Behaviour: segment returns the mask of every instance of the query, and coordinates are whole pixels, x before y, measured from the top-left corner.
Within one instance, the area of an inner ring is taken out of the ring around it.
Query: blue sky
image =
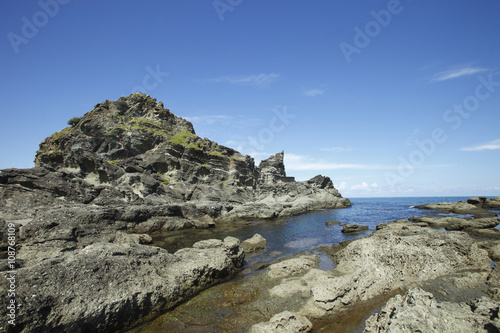
[[[31,1],[1,0],[0,5],[0,54],[1,58],[0,95],[2,126],[0,134],[0,168],[31,168],[39,142],[52,133],[65,127],[69,118],[82,115],[104,99],[115,100],[138,89],[162,101],[172,112],[193,122],[197,134],[254,156],[257,161],[284,149],[287,174],[303,181],[318,174],[329,175],[344,196],[500,195],[500,177],[498,173],[500,158],[500,1],[340,1],[186,0],[153,1],[51,0]]]

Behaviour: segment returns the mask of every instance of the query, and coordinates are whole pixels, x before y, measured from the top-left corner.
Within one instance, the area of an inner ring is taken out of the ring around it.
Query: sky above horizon
[[[298,180],[306,180],[318,174],[329,176],[344,197],[377,196],[437,196],[500,195],[500,37],[500,1],[410,1],[340,1],[186,0],[153,1],[51,0],[29,1],[2,0],[0,4],[0,50],[2,69],[0,78],[2,130],[0,134],[0,168],[32,168],[38,144],[51,134],[64,128],[71,117],[81,116],[106,99],[114,100],[139,90],[159,100],[175,114],[191,121],[197,134],[250,155],[258,161],[284,150],[286,173]]]

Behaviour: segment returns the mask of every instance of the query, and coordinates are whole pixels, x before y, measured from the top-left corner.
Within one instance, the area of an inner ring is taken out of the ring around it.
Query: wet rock
[[[246,253],[250,253],[258,251],[265,250],[266,248],[266,239],[259,234],[255,234],[253,237],[244,241],[240,245],[245,252]]]
[[[324,223],[328,226],[341,225],[341,222],[333,220],[329,220]]]
[[[470,203],[463,201],[457,202],[451,202],[435,203],[416,206],[416,208],[422,209],[435,210],[447,214],[451,213],[458,214],[470,214],[476,217],[491,217],[496,216],[496,213],[488,211],[487,209],[482,208]]]
[[[315,255],[307,255],[296,258],[291,258],[275,264],[270,265],[267,272],[268,276],[272,278],[281,278],[291,276],[295,276],[303,274],[311,268],[316,266],[319,262],[319,258]]]
[[[351,224],[349,225],[344,225],[341,231],[343,232],[341,233],[357,233],[359,232],[368,230],[369,228],[368,226],[362,225]]]
[[[455,220],[449,223],[444,229],[451,231],[456,230],[462,230],[470,228],[481,229],[494,228],[500,223],[500,219],[496,218],[477,218],[475,219],[461,219]]]
[[[204,246],[180,250],[173,255],[159,248],[141,245],[96,243],[74,252],[72,256],[51,258],[17,270],[16,280],[17,284],[16,299],[23,308],[16,320],[15,331],[31,332],[46,331],[77,332],[84,328],[88,331],[97,332],[108,332],[133,323],[142,316],[168,309],[188,299],[201,290],[232,274],[243,262],[244,254],[239,245],[239,240],[228,237],[223,242],[215,240]],[[4,297],[1,301],[0,314],[5,317],[8,298]]]
[[[412,288],[402,296],[398,295],[390,299],[378,314],[372,316],[366,321],[364,333],[377,332],[401,332],[405,331],[414,332],[489,332],[493,329],[497,332],[500,325],[498,318],[498,311],[499,303],[487,298],[482,298],[468,304],[463,303],[438,302],[434,299],[434,295],[419,288]]]
[[[267,322],[253,325],[249,331],[249,333],[290,333],[311,332],[313,327],[312,323],[304,316],[298,315],[289,311],[285,311],[275,315]]]

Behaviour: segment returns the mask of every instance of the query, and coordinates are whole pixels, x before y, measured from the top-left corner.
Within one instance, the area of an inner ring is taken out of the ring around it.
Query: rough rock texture
[[[249,331],[249,333],[292,333],[311,332],[313,326],[311,322],[305,317],[300,315],[295,314],[289,311],[285,311],[275,315],[267,322],[253,325]]]
[[[347,245],[335,253],[335,270],[323,271],[315,268],[318,261],[316,256],[303,256],[286,260],[267,267],[267,278],[275,280],[274,285],[268,289],[268,299],[272,299],[276,313],[286,310],[314,319],[327,317],[332,318],[345,314],[358,304],[441,277],[448,284],[454,285],[454,289],[467,288],[474,288],[481,283],[485,283],[491,271],[491,261],[485,251],[478,248],[477,243],[464,232],[450,232],[419,226],[407,220],[398,220],[382,224],[380,228],[369,236],[346,243]],[[256,301],[255,309],[268,303]],[[290,307],[279,307],[280,304],[290,304]],[[496,290],[491,286],[492,293]]]
[[[393,290],[407,286],[413,283],[431,279],[454,272],[467,269],[488,270],[491,263],[485,251],[478,248],[476,244],[467,234],[457,232],[453,233],[397,223],[390,227],[384,228],[375,232],[371,236],[352,242],[336,254],[336,274],[344,275],[331,279],[326,283],[313,286],[311,290],[313,295],[305,310],[313,315],[321,316],[329,312],[342,311],[346,306],[362,300],[366,300]]]
[[[339,221],[331,220],[327,220],[325,223],[325,225],[329,226],[340,225],[341,225],[341,222]]]
[[[245,252],[246,253],[250,253],[258,251],[265,250],[267,242],[266,239],[259,234],[256,234],[251,238],[243,241],[240,245]]]
[[[224,241],[214,240],[197,243],[191,248],[180,250],[173,255],[157,247],[126,244],[96,243],[74,252],[73,256],[55,257],[17,270],[16,281],[18,286],[16,299],[22,306],[16,321],[16,326],[3,327],[9,332],[103,332],[112,331],[131,324],[142,316],[170,308],[183,301],[187,300],[201,290],[234,272],[243,264],[244,254],[237,239],[228,236]],[[6,319],[7,296],[0,300],[0,315]],[[0,288],[5,289],[5,283]]]
[[[436,301],[432,293],[429,293],[419,288],[413,288],[406,292],[404,296],[398,295],[390,299],[378,314],[373,315],[367,320],[364,332],[367,333],[375,332],[379,333],[386,332],[448,332],[452,333],[459,332],[498,332],[500,328],[500,323],[498,315],[500,303],[487,298],[478,299],[468,304],[464,303],[460,303],[440,302]]]

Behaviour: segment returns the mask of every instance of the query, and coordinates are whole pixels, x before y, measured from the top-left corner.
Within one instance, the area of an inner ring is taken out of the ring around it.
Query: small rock
[[[253,237],[242,242],[240,246],[242,247],[245,252],[246,253],[250,253],[266,249],[266,239],[261,236],[260,234],[255,234]]]
[[[341,224],[341,222],[333,220],[329,220],[324,223],[328,226],[339,225]]]
[[[364,226],[353,224],[349,224],[351,225],[344,225],[341,231],[343,232],[341,233],[355,233],[368,230],[369,229],[368,226]]]

